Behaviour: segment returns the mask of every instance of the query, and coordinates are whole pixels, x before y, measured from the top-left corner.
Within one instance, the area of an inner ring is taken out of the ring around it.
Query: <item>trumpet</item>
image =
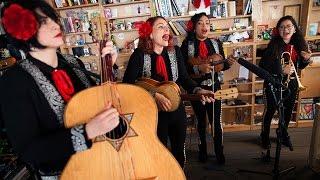
[[[301,81],[300,80],[294,64],[291,59],[291,53],[287,52],[283,52],[281,55],[281,64],[283,68],[286,65],[291,65],[293,68],[293,75],[294,73],[296,80],[297,78],[298,85],[298,89],[299,91],[303,91],[306,90],[306,87],[302,85]],[[290,80],[291,74],[288,74],[287,77],[286,81],[284,83],[285,86],[288,87]],[[289,57],[290,58],[286,57],[288,58],[285,58],[286,53]],[[291,52],[292,50],[292,45],[291,47]]]

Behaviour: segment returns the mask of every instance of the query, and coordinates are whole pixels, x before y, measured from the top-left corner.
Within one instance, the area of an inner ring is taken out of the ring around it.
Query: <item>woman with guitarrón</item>
[[[217,60],[224,60],[225,57],[221,42],[216,39],[212,39],[208,38],[210,30],[210,22],[208,17],[204,12],[199,14],[195,14],[188,23],[188,35],[182,44],[181,49],[187,68],[189,75],[193,77],[193,80],[197,82],[199,86],[205,89],[212,89],[212,84],[214,83],[214,91],[221,90],[220,81],[218,74],[220,71],[228,70],[234,61],[234,58],[229,58],[221,64],[215,66],[214,82],[212,83],[211,71],[213,71],[212,66],[208,60],[213,54]],[[223,133],[221,121],[221,101],[217,99],[214,103],[214,119],[213,116],[213,103],[209,103],[204,106],[197,101],[192,101],[192,105],[198,120],[198,132],[200,141],[199,148],[199,155],[198,157],[200,162],[206,162],[207,160],[206,126],[206,114],[208,114],[209,122],[214,128],[214,148],[216,157],[219,164],[225,164],[225,157],[223,153]]]
[[[172,41],[167,21],[162,16],[156,16],[148,19],[139,29],[139,42],[138,47],[131,56],[126,70],[124,75],[123,82],[130,83],[135,83],[140,77],[147,77],[161,82],[164,81],[173,81],[180,85],[190,93],[207,94],[213,92],[196,87],[196,83],[190,79],[186,71],[181,53],[179,48],[172,45]],[[170,100],[160,93],[152,93],[159,109],[157,133],[160,140],[167,147],[167,139],[170,138],[171,152],[183,168],[185,161],[184,145],[186,133],[186,116],[184,107],[181,103],[178,109],[172,112],[167,112],[171,106]],[[202,103],[214,101],[214,98],[202,96]]]
[[[24,162],[30,165],[39,173],[42,178],[57,178],[65,166],[70,157],[75,153],[87,150],[92,144],[91,140],[97,136],[107,133],[116,127],[119,122],[119,114],[116,109],[111,107],[111,103],[108,103],[102,112],[91,118],[88,123],[79,125],[71,128],[65,128],[63,115],[66,104],[74,94],[91,86],[95,85],[94,81],[83,73],[80,69],[84,69],[83,63],[79,60],[72,56],[65,56],[57,53],[57,49],[64,43],[58,17],[52,7],[43,0],[19,0],[7,3],[3,9],[2,13],[1,21],[7,34],[8,42],[26,53],[26,58],[16,65],[6,71],[0,79],[0,94],[5,95],[1,97],[0,106],[0,116],[5,128],[10,142],[13,146],[14,150]],[[102,57],[110,53],[114,64],[117,57],[117,52],[113,47],[112,43],[108,42],[102,52]]]

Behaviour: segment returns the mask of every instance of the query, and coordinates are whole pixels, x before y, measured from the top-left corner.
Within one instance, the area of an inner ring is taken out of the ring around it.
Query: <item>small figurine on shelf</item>
[[[89,47],[85,47],[83,48],[84,56],[90,56],[90,48]]]
[[[81,32],[82,29],[80,19],[74,19],[74,26],[75,32]]]
[[[110,18],[112,18],[112,13],[110,8],[105,8],[104,11],[105,17]]]
[[[131,30],[132,28],[132,22],[131,21],[127,21],[126,24],[126,28],[127,30]]]

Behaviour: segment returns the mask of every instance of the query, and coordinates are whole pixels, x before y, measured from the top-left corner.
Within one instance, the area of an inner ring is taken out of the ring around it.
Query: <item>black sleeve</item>
[[[304,60],[304,59],[300,54],[299,57],[297,61],[297,64],[299,69],[303,69],[310,64],[310,59],[306,60]]]
[[[3,119],[7,134],[10,141],[13,146],[15,152],[26,162],[30,163],[36,167],[50,167],[53,169],[62,169],[70,157],[75,152],[72,141],[71,129],[67,129],[60,125],[53,111],[51,110],[47,101],[30,75],[25,72],[14,71],[10,77],[6,76],[0,81],[1,89],[1,94],[6,93],[5,97],[1,98],[0,110],[1,118]],[[87,145],[90,146],[90,142],[87,140]]]
[[[144,54],[141,50],[137,48],[130,57],[126,70],[124,74],[123,81],[125,83],[129,83],[133,84],[138,78],[142,76],[142,71],[144,58]]]
[[[192,92],[197,85],[196,82],[191,79],[188,74],[186,70],[184,61],[179,47],[175,47],[177,60],[178,64],[178,70],[179,76],[177,82],[186,90],[190,93],[192,93]]]
[[[259,63],[259,66],[264,69],[271,73],[272,73],[272,66],[271,62],[270,57],[268,54],[272,53],[270,52],[270,48],[267,47],[267,48],[264,52],[262,57]]]

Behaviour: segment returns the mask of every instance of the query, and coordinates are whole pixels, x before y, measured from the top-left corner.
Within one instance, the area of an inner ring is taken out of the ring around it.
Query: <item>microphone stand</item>
[[[278,108],[279,117],[278,126],[277,131],[276,129],[277,139],[277,143],[276,147],[275,158],[274,167],[271,173],[258,171],[239,169],[238,172],[244,172],[260,174],[268,175],[272,176],[274,180],[278,180],[281,175],[293,170],[297,167],[293,166],[289,167],[280,171],[279,169],[279,165],[281,149],[283,129],[285,129],[284,114],[284,108],[283,103],[287,98],[290,94],[290,89],[284,89],[288,91],[288,94],[286,98],[283,98],[283,90],[284,92],[283,86],[280,86],[275,88],[272,84],[273,83],[269,83],[268,86],[270,87],[274,100],[275,101]],[[262,157],[263,160],[270,161],[271,157],[270,156],[270,146],[265,156],[266,157]],[[275,92],[279,91],[280,95],[279,100],[277,97]]]

